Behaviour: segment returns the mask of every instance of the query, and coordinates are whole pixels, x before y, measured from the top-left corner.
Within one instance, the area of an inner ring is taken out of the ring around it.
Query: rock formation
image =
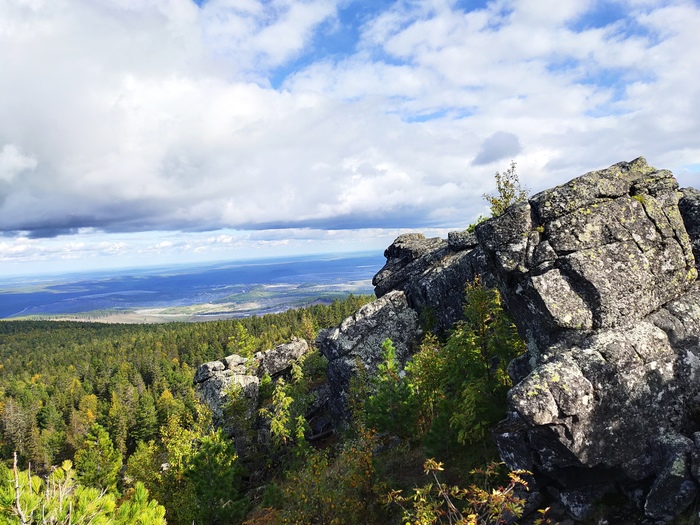
[[[465,283],[480,275],[489,285],[493,285],[485,257],[474,234],[466,232],[451,232],[447,241],[437,238],[427,239],[421,234],[412,233],[399,236],[385,252],[387,263],[373,279],[376,297],[381,297],[393,290],[403,291],[410,307],[418,313],[422,321],[433,330],[442,333],[450,329],[462,316]]]
[[[257,352],[253,358],[247,358],[234,354],[217,361],[209,362],[200,365],[195,374],[194,380],[200,400],[210,408],[214,424],[223,427],[230,437],[234,437],[239,455],[243,455],[252,437],[248,431],[254,424],[257,414],[260,380],[263,376],[268,375],[274,378],[290,370],[293,362],[308,352],[309,346],[306,340],[294,338],[287,344],[282,344],[264,352]],[[225,410],[229,400],[229,394],[233,386],[240,387],[244,402],[244,413],[235,418],[227,417]]]
[[[552,486],[574,517],[584,517],[602,492],[620,490],[634,497],[648,517],[667,522],[697,495],[697,481],[691,474],[692,437],[700,422],[695,414],[700,385],[696,379],[700,368],[700,294],[692,246],[679,209],[677,185],[670,172],[651,169],[642,158],[584,175],[564,185],[539,194],[475,229],[512,316],[528,343],[529,375],[520,378],[509,394],[510,416],[495,432],[501,455],[509,467],[530,469]]]
[[[249,399],[251,407],[257,404],[260,379],[255,372],[258,366],[250,366],[250,359],[235,354],[226,357],[218,361],[208,362],[199,366],[195,374],[194,380],[200,400],[212,410],[212,416],[215,424],[222,424],[225,420],[224,409],[228,401],[228,393],[233,385],[240,387],[244,396]]]
[[[396,349],[396,356],[403,364],[410,355],[421,333],[416,312],[409,307],[404,293],[400,291],[391,291],[379,299],[362,307],[352,316],[344,320],[338,327],[320,331],[315,344],[328,360],[327,374],[331,395],[331,413],[336,420],[344,420],[348,415],[346,409],[345,400],[352,375],[356,373],[358,365],[362,366],[370,373],[375,373],[382,360],[382,342],[390,337]]]
[[[515,385],[509,395],[509,417],[494,431],[499,449],[508,467],[532,470],[540,488],[556,495],[574,517],[583,518],[597,499],[607,492],[620,492],[632,498],[650,519],[668,522],[697,495],[700,472],[700,291],[695,255],[700,251],[700,191],[684,189],[680,203],[677,183],[669,171],[652,169],[642,158],[578,177],[567,184],[542,192],[476,227],[474,236],[465,232],[450,234],[448,241],[411,234],[401,236],[386,250],[387,264],[373,280],[378,298],[402,290],[411,308],[432,319],[437,330],[445,330],[461,316],[464,284],[478,274],[488,284],[499,288],[507,308],[528,345],[528,352],[510,366]]]
[[[453,232],[446,241],[413,234],[399,236],[385,252],[387,263],[373,280],[378,300],[366,305],[336,328],[320,332],[316,344],[329,361],[327,370],[332,412],[337,420],[346,416],[345,398],[351,377],[360,362],[371,374],[380,362],[382,340],[392,338],[400,360],[407,360],[421,335],[421,324],[444,334],[462,315],[465,284],[479,276],[485,285],[497,287],[529,350],[509,367],[514,382],[508,398],[508,417],[493,431],[501,456],[510,468],[531,470],[538,490],[557,497],[575,519],[588,516],[594,503],[607,493],[625,494],[651,521],[668,522],[696,498],[700,481],[700,284],[697,280],[700,257],[700,192],[689,188],[680,192],[670,171],[653,169],[641,158],[587,174],[508,208],[504,214],[478,225],[473,232]],[[254,399],[261,373],[282,370],[275,355],[265,353],[252,365],[235,356],[201,366],[196,375],[200,392],[220,416],[222,385],[237,382]]]
[[[685,188],[681,190],[682,196],[679,203],[679,208],[685,224],[686,229],[692,240],[693,244],[693,249],[696,261],[696,266],[700,268],[700,191],[693,188]]]

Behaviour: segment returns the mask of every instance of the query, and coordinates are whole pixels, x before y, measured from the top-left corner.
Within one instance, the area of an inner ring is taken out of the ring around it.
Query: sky
[[[698,186],[700,167],[700,0],[0,0],[0,276],[309,254],[384,250],[399,233],[416,230],[433,237],[464,228],[489,209],[481,195],[495,191],[494,175],[515,161],[521,183],[535,193],[593,170],[643,155],[652,166],[672,170],[681,186]]]

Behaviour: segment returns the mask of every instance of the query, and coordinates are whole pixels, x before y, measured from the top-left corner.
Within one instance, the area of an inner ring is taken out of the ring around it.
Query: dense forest
[[[64,471],[64,478],[74,476],[70,483],[80,483],[124,497],[135,492],[135,482],[142,480],[132,475],[134,470],[147,470],[133,457],[139,446],[161,447],[165,458],[172,454],[185,454],[188,462],[197,462],[196,453],[210,446],[228,446],[211,426],[205,410],[196,400],[193,378],[197,365],[234,353],[251,354],[288,340],[294,335],[311,339],[319,328],[337,324],[367,301],[367,296],[351,296],[344,300],[281,313],[228,321],[150,325],[131,325],[38,321],[6,321],[0,323],[0,450],[6,466],[12,467],[14,457],[18,469],[28,469],[36,483],[50,474],[56,476],[55,466],[71,461],[73,465]],[[194,474],[189,471],[187,481],[178,478],[187,470],[181,465],[181,472],[170,471],[159,480],[157,493],[163,503],[183,495],[182,483],[192,484]],[[15,495],[8,492],[4,486],[2,505],[7,513]],[[168,516],[170,522],[192,523],[174,502],[180,517]],[[140,472],[139,476],[155,481],[156,472]],[[95,459],[111,458],[109,468],[99,462],[93,466]],[[175,450],[171,447],[185,447],[185,441],[191,450]],[[168,477],[174,477],[174,486],[168,486]]]
[[[270,420],[270,440],[265,448],[239,459],[233,442],[211,424],[211,414],[198,402],[192,382],[197,365],[234,353],[247,356],[298,336],[313,341],[319,328],[334,326],[372,298],[361,296],[272,315],[228,321],[155,325],[111,325],[64,322],[11,321],[0,323],[0,423],[3,464],[0,468],[0,523],[251,523],[456,523],[487,523],[522,511],[523,501],[517,489],[525,486],[525,480],[498,467],[489,427],[503,417],[508,380],[507,363],[524,348],[502,307],[497,292],[476,285],[468,286],[465,317],[443,341],[428,332],[414,356],[402,371],[390,340],[384,341],[384,360],[375,376],[359,373],[350,388],[351,423],[333,438],[311,443],[304,418],[310,391],[324,381],[325,359],[313,349],[293,367],[290,377],[261,387],[262,414]],[[235,414],[235,399],[229,408]]]

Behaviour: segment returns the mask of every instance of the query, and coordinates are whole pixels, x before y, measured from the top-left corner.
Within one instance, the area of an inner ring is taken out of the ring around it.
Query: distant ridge
[[[84,320],[105,320],[116,314],[115,322],[151,322],[201,320],[249,315],[278,311],[320,300],[329,300],[352,293],[359,294],[372,293],[371,278],[383,264],[382,254],[353,253],[223,262],[200,265],[140,269],[46,277],[17,278],[0,286],[0,319],[23,318],[62,318],[75,315]],[[123,313],[144,312],[140,320],[126,318]]]

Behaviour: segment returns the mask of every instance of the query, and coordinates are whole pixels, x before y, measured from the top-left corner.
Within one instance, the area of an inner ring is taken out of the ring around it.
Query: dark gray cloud
[[[479,152],[472,162],[472,165],[477,166],[484,165],[503,160],[511,160],[521,152],[522,148],[518,136],[511,132],[498,131],[485,140],[482,145]]]
[[[347,230],[373,228],[423,228],[435,226],[441,226],[441,221],[431,217],[431,210],[407,206],[402,208],[381,213],[377,211],[371,214],[361,213],[338,215],[332,217],[319,219],[277,221],[273,222],[239,224],[238,228],[246,230],[279,230],[303,228],[330,230]]]

